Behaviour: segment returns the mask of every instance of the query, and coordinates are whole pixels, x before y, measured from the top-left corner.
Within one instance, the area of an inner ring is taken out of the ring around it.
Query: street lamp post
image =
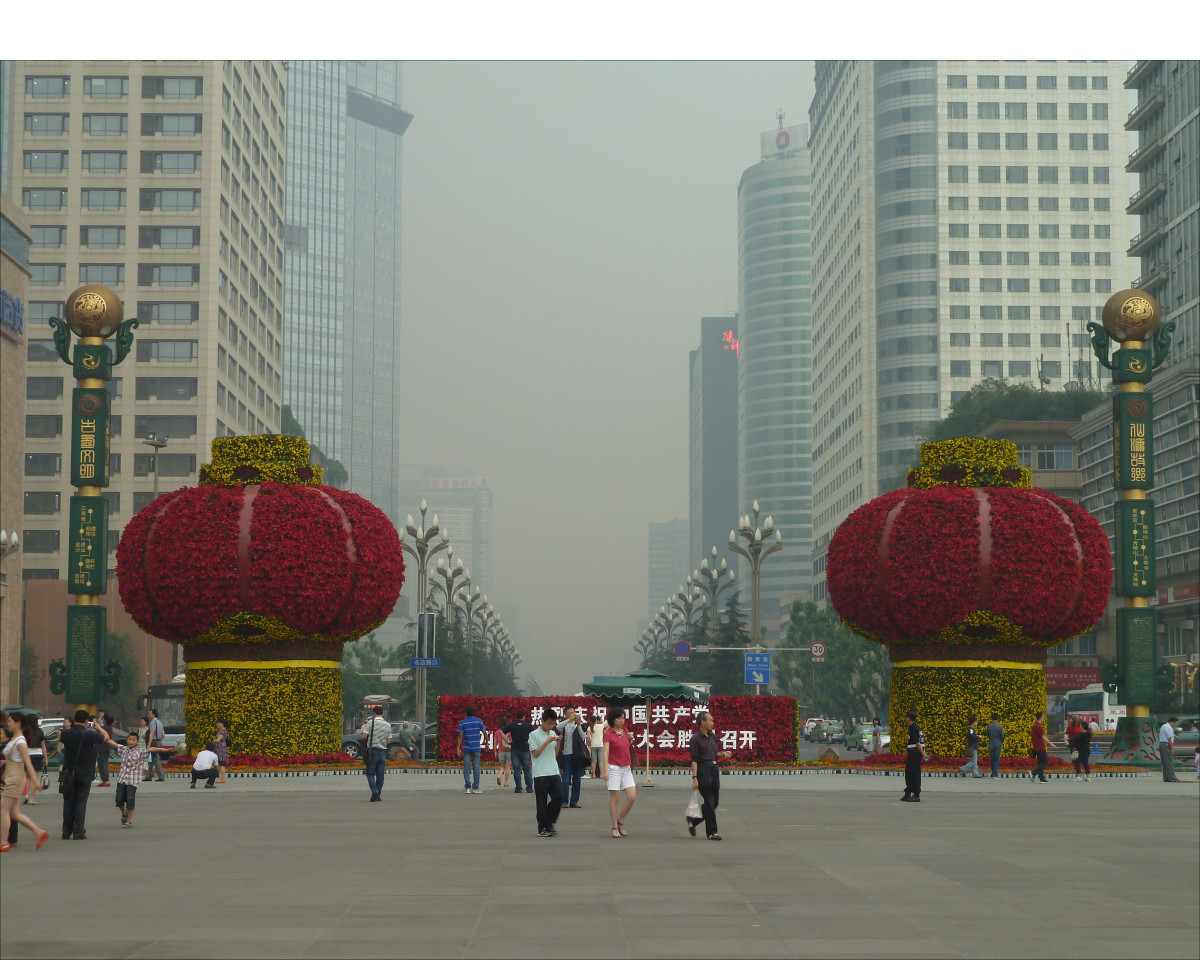
[[[724,558],[717,564],[717,549],[714,545],[711,549],[712,565],[711,569],[707,558],[703,559],[699,570],[693,571],[692,579],[702,592],[711,608],[710,623],[710,637],[716,640],[719,617],[719,595],[735,583],[735,575],[732,570],[728,570]],[[728,578],[725,582],[721,582],[724,577]]]
[[[159,451],[166,447],[169,441],[169,434],[150,432],[142,442],[154,449],[153,458],[153,499],[157,499],[159,495]],[[150,644],[150,673],[152,680],[157,680],[156,669],[156,643],[151,639]],[[179,644],[172,644],[172,679],[178,674],[178,666]]]
[[[421,527],[415,526],[413,515],[408,515],[404,532],[409,539],[402,538],[402,550],[417,562],[417,616],[425,613],[428,567],[429,559],[441,551],[450,548],[448,531],[440,527],[436,513],[430,525],[426,526],[425,518],[428,506],[424,497],[420,503]],[[423,732],[425,727],[426,711],[426,675],[424,667],[416,667],[415,696],[419,723]],[[419,739],[420,759],[425,760],[424,747],[425,739],[423,733]],[[430,543],[440,533],[441,540],[436,543]]]
[[[468,662],[468,695],[474,695],[474,639],[472,629],[473,620],[480,611],[486,608],[486,598],[481,595],[480,590],[476,587],[472,589],[461,589],[459,593],[459,602],[464,612],[464,624]],[[468,575],[467,583],[471,582]]]
[[[693,609],[698,606],[703,596],[702,592],[688,576],[686,585],[681,585],[679,589],[669,602],[671,607],[678,611],[682,617],[685,628],[691,625]]]
[[[737,533],[731,530],[728,542],[728,547],[748,561],[751,572],[751,632],[753,645],[761,644],[760,626],[761,610],[761,565],[766,558],[782,549],[783,540],[781,531],[774,530],[774,544],[764,548],[774,529],[773,519],[769,515],[764,522],[762,529],[758,528],[759,505],[757,499],[752,503],[753,519],[748,515],[740,518]],[[746,542],[744,546],[737,542],[738,533]]]

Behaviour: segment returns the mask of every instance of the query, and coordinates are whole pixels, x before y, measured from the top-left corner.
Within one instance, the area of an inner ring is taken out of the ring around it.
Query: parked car
[[[826,729],[826,742],[831,744],[840,742],[845,744],[846,740],[845,726],[843,722],[834,720],[829,722]]]

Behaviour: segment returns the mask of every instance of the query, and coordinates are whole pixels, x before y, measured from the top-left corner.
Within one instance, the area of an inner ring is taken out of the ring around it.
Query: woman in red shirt
[[[618,707],[609,711],[607,719],[608,728],[603,735],[603,750],[600,775],[607,779],[612,836],[616,840],[627,835],[623,824],[636,800],[636,789],[632,771],[632,739],[624,727],[625,721],[624,711]],[[618,815],[618,804],[622,790],[627,798]]]
[[[1046,783],[1045,771],[1048,764],[1047,742],[1045,737],[1044,720],[1044,711],[1039,711],[1031,728],[1031,750],[1037,762],[1035,768],[1029,774],[1031,781]]]

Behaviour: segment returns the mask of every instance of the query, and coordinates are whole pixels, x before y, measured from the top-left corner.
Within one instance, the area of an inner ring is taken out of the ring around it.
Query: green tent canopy
[[[701,704],[708,703],[708,694],[689,685],[676,681],[664,674],[649,669],[638,669],[624,676],[609,678],[596,682],[583,684],[582,689],[583,694],[599,697],[611,705],[630,705],[644,702],[647,708],[647,723],[649,723],[650,705],[655,700],[683,700]],[[650,746],[647,738],[644,785],[652,786],[649,769]]]

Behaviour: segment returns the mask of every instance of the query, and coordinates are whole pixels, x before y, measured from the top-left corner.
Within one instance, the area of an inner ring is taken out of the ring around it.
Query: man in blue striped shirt
[[[465,709],[466,716],[458,725],[457,749],[462,758],[466,794],[480,794],[480,757],[483,736],[485,732],[485,723],[475,716],[475,708],[469,705]]]

